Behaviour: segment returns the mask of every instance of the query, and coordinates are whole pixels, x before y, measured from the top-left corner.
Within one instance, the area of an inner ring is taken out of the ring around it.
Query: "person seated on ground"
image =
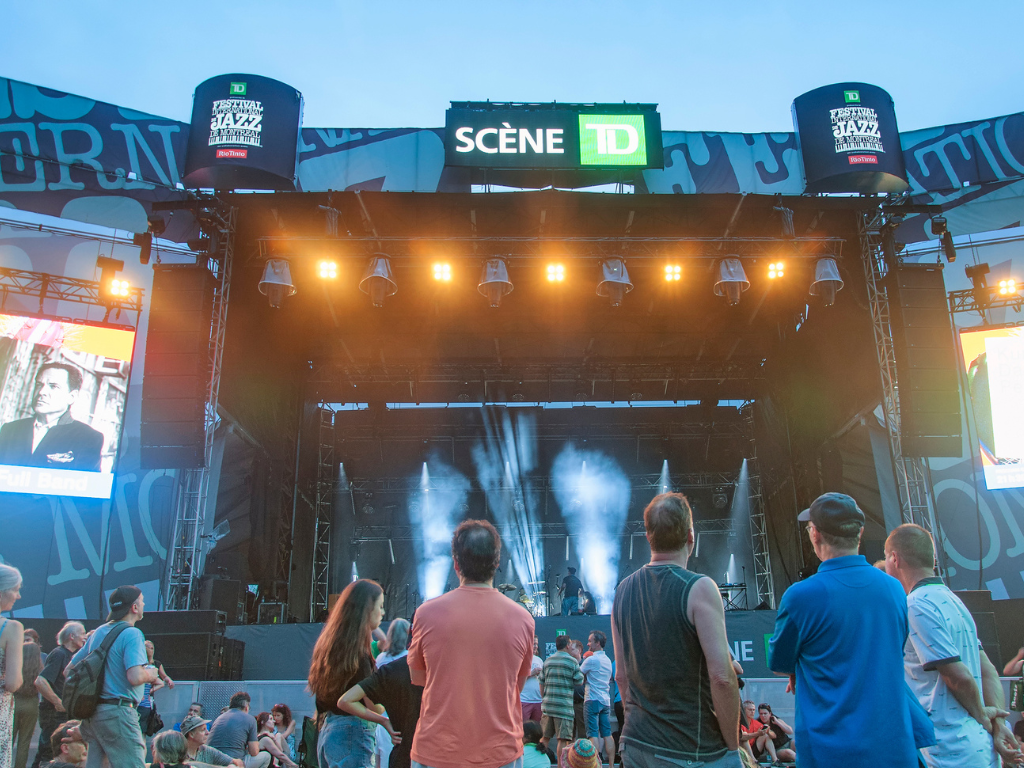
[[[271,765],[277,768],[297,768],[297,764],[280,748],[277,738],[274,719],[270,712],[262,712],[256,717],[259,751],[269,753],[272,757]]]
[[[796,757],[792,744],[793,728],[773,715],[770,705],[762,702],[758,707],[758,718],[762,726],[762,732],[751,744],[755,760],[764,761],[765,755],[769,756],[773,765],[785,761],[790,762],[795,761]]]
[[[274,721],[279,748],[293,760],[296,760],[295,737],[296,724],[289,706],[282,702],[273,706],[271,711]]]
[[[221,751],[207,745],[209,734],[207,727],[209,721],[195,715],[189,714],[180,725],[180,732],[186,740],[187,750],[187,762],[191,764],[202,764],[216,766],[227,766],[232,765],[238,768],[244,768],[244,762],[238,758],[232,758]]]
[[[1010,677],[1014,677],[1020,675],[1024,672],[1024,647],[1021,647],[1015,656],[1006,663],[1003,670],[1003,676]]]
[[[232,695],[228,705],[211,725],[209,736],[209,744],[232,758],[242,759],[247,768],[267,768],[271,759],[269,752],[261,752],[258,743],[258,731],[255,719],[249,712],[251,697],[242,690]]]
[[[179,732],[170,730],[161,732],[154,738],[152,748],[153,759],[152,768],[159,766],[166,768],[178,768],[184,766],[187,755],[187,747],[186,738]]]
[[[756,703],[751,700],[742,701],[740,727],[740,748],[754,758],[752,742],[764,734],[767,727],[758,719]]]
[[[595,747],[589,739],[578,739],[564,749],[558,759],[558,768],[600,768],[601,764]]]
[[[199,702],[194,702],[190,705],[185,717],[185,718],[194,717],[202,719],[202,706]],[[181,726],[184,719],[183,721],[174,724],[173,729],[181,732]],[[209,720],[204,722],[210,722]]]
[[[555,762],[554,756],[540,743],[543,736],[543,730],[540,724],[531,720],[526,720],[523,726],[524,733],[523,738],[524,749],[522,768],[546,768]]]
[[[59,725],[51,736],[50,743],[55,757],[52,761],[46,764],[46,768],[84,768],[88,754],[88,747],[79,730],[80,720],[70,720]]]

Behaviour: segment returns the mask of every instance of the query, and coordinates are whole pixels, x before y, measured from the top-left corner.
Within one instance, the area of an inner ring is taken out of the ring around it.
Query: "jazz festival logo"
[[[243,82],[232,82],[229,89],[230,97],[213,101],[208,146],[213,147],[262,147],[262,137],[263,104],[259,101],[246,98],[247,84]],[[247,149],[235,150],[218,149],[216,157],[243,158],[247,156]]]

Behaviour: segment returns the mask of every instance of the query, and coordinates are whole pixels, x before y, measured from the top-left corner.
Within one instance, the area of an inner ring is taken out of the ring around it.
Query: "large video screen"
[[[960,331],[960,339],[977,428],[977,434],[987,488],[991,490],[1024,487],[1024,325]]]
[[[113,485],[115,464],[122,430],[135,337],[133,329],[0,313],[0,493],[7,492],[109,499]]]

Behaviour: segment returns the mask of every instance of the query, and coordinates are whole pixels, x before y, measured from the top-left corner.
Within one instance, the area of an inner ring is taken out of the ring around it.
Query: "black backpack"
[[[127,622],[118,622],[112,627],[98,647],[94,648],[78,663],[73,667],[69,666],[65,673],[65,683],[62,695],[62,702],[69,718],[82,720],[93,716],[102,695],[105,672],[109,651],[119,635],[130,626]]]

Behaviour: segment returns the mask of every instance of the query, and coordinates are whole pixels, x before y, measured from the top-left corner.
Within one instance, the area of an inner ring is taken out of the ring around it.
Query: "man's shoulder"
[[[72,419],[65,424],[59,425],[54,429],[60,428],[61,430],[82,438],[103,438],[103,433],[87,424],[76,419]]]

